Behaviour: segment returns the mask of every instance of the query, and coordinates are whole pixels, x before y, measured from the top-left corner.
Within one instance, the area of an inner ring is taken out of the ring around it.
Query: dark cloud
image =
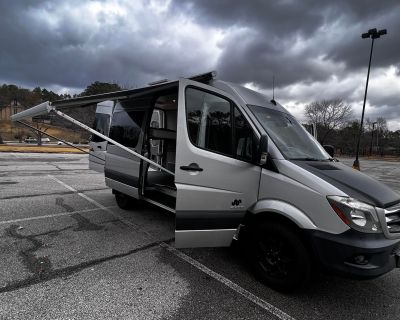
[[[223,53],[219,60],[217,67],[225,77],[244,82],[255,80],[260,86],[269,87],[271,83],[271,76],[274,72],[278,77],[282,86],[301,81],[316,81],[328,78],[334,72],[330,68],[326,69],[324,62],[343,63],[347,69],[338,68],[334,71],[341,77],[347,73],[365,67],[368,60],[370,41],[361,39],[360,35],[371,27],[388,28],[388,35],[376,42],[374,66],[398,65],[400,61],[400,38],[398,32],[400,28],[400,3],[396,1],[348,1],[344,0],[334,1],[262,1],[248,1],[210,0],[208,1],[189,1],[182,10],[198,19],[199,23],[210,24],[223,28],[246,27],[245,31],[238,33],[223,44]],[[181,7],[181,1],[174,1],[174,7]],[[314,63],[318,59],[323,63]]]
[[[77,12],[81,5],[94,3],[94,1],[73,1],[24,1],[0,2],[2,17],[0,21],[0,58],[0,79],[4,81],[24,84],[30,86],[44,86],[57,85],[63,87],[84,87],[93,81],[115,81],[128,86],[142,85],[159,78],[169,77],[174,78],[178,75],[187,75],[193,73],[198,73],[210,68],[205,49],[199,48],[199,40],[192,37],[171,38],[172,29],[162,21],[156,21],[149,10],[134,14],[130,12],[133,5],[128,2],[120,2],[125,12],[120,13],[101,11],[93,16],[84,16],[87,11]],[[172,12],[167,12],[159,18],[172,21],[173,16]],[[196,49],[189,55],[183,54],[187,49]]]

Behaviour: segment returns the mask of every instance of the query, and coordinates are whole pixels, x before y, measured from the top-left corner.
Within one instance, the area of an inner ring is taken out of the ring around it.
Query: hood
[[[291,162],[326,181],[347,194],[351,197],[382,208],[386,208],[400,202],[400,195],[384,184],[358,171],[338,162],[299,161],[290,160]]]

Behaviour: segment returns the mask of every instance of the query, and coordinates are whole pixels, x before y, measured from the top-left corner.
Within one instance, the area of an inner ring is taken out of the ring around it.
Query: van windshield
[[[329,156],[320,144],[298,123],[294,117],[289,114],[263,107],[251,105],[248,106],[275,144],[279,149],[286,159],[293,160],[304,160],[317,161],[330,160]]]

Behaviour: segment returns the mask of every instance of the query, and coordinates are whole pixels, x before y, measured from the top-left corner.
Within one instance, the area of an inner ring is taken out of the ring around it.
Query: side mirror
[[[264,134],[262,134],[260,139],[258,147],[257,160],[260,166],[264,166],[267,162],[268,154],[268,136]]]
[[[324,145],[323,147],[328,154],[329,154],[333,159],[335,150],[334,146],[330,145]]]

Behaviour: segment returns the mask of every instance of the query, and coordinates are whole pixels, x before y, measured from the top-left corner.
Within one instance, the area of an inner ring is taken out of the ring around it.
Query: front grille
[[[384,210],[385,214],[386,223],[388,228],[389,233],[400,233],[400,203],[396,205],[391,207]]]

